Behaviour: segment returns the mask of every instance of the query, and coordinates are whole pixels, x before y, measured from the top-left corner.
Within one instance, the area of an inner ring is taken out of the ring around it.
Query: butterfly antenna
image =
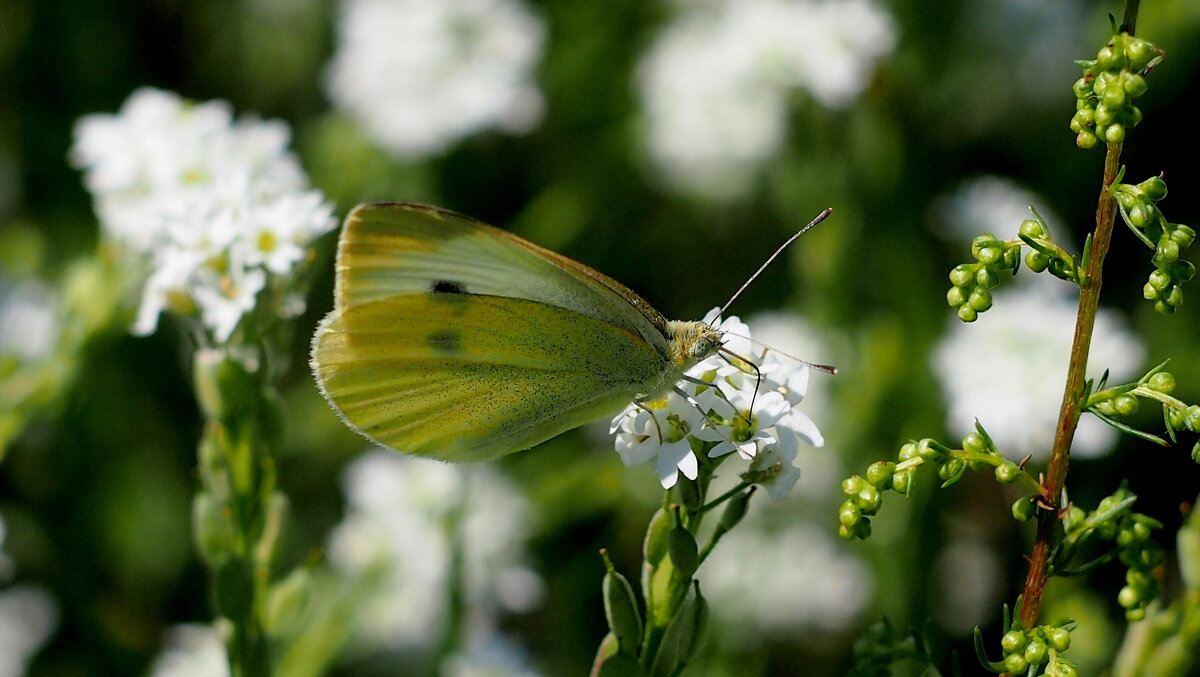
[[[806,366],[814,370],[833,375],[838,373],[837,367],[830,365],[817,364],[804,360],[759,340],[731,332],[725,331],[724,334],[746,340],[772,351]],[[730,353],[732,356],[737,354]]]
[[[734,364],[734,362],[727,356],[731,356],[739,360],[750,368],[756,375],[756,382],[754,391],[752,395],[749,411],[753,412],[759,390],[762,380],[762,374],[757,365],[748,359],[738,354],[723,347],[719,348],[719,352],[720,357],[729,364],[743,370],[744,368]]]
[[[767,267],[772,261],[776,259],[783,250],[804,233],[826,219],[833,212],[832,208],[826,208],[811,221],[786,240],[734,294],[720,309],[712,321],[713,327],[718,318],[723,317],[726,310],[740,295]]]

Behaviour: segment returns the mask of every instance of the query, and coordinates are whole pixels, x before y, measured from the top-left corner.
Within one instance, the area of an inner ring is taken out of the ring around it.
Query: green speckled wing
[[[670,367],[656,350],[629,329],[567,309],[527,299],[486,295],[421,291],[336,309],[323,321],[312,343],[312,368],[323,393],[349,425],[370,439],[400,451],[451,461],[483,460],[533,446],[562,432],[602,416],[615,414],[639,393],[660,385]]]

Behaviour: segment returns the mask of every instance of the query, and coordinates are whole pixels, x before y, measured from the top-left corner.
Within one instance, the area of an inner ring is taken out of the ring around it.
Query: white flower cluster
[[[781,147],[786,133],[788,94],[797,87],[807,90],[821,105],[838,110],[849,106],[870,81],[876,62],[892,50],[897,38],[890,16],[870,0],[715,0],[711,2],[680,3],[680,16],[665,29],[639,65],[638,81],[644,112],[644,131],[650,155],[670,184],[720,200],[738,196],[751,186],[755,167]]]
[[[978,418],[1005,457],[1019,459],[1030,453],[1037,460],[1048,459],[1055,432],[1064,385],[1077,310],[1077,298],[1070,285],[1047,275],[1033,275],[1024,270],[1018,283],[995,292],[993,307],[969,325],[956,320],[934,351],[934,367],[947,401],[947,425],[951,431],[969,432]],[[1114,311],[1102,309],[1097,314],[1089,360],[1089,377],[1096,378],[1103,369],[1110,370],[1112,385],[1136,376],[1144,356],[1144,347]],[[1095,457],[1107,453],[1116,437],[1115,431],[1087,414],[1080,419],[1072,452],[1081,457]]]
[[[688,371],[689,376],[716,384],[708,388],[687,381],[679,384],[692,403],[673,391],[658,401],[630,405],[613,419],[610,432],[616,435],[615,446],[626,466],[652,461],[663,488],[674,487],[680,473],[691,480],[697,477],[699,464],[692,447],[693,441],[716,444],[706,454],[713,459],[736,451],[740,458],[750,461],[750,471],[769,473],[762,483],[775,498],[788,495],[800,474],[794,463],[802,442],[818,448],[825,442],[814,422],[797,408],[807,392],[810,370],[806,364],[793,362],[751,342],[749,328],[736,317],[726,318],[717,328],[726,333],[724,347],[756,364],[762,378],[745,370],[738,359],[727,361],[718,356],[709,357]],[[725,422],[714,426],[705,413],[713,412]]]
[[[490,468],[418,462],[389,451],[372,451],[354,462],[346,472],[347,515],[330,536],[329,557],[334,569],[350,577],[376,576],[378,586],[356,614],[358,644],[368,648],[413,649],[431,646],[447,629],[455,550],[461,548],[464,604],[474,636],[466,638],[473,641],[494,636],[494,625],[499,611],[526,611],[538,603],[542,592],[540,577],[521,564],[525,544],[527,505],[518,492]]]
[[[356,120],[376,143],[391,152],[415,158],[439,153],[462,138],[484,128],[497,127],[510,132],[524,132],[540,122],[543,106],[541,94],[532,78],[532,70],[540,56],[544,31],[543,23],[519,0],[342,0],[337,47],[329,72],[328,87],[332,101]]]
[[[71,157],[74,164],[84,170],[85,185],[92,192],[105,237],[151,265],[134,331],[140,334],[153,333],[163,309],[198,314],[217,342],[226,342],[243,315],[255,307],[257,295],[266,287],[269,275],[286,275],[306,257],[306,244],[333,227],[332,208],[318,191],[308,189],[307,180],[295,156],[288,151],[289,131],[284,122],[243,119],[235,122],[229,104],[221,101],[191,103],[170,92],[143,87],[132,94],[117,114],[87,115],[77,123]]]

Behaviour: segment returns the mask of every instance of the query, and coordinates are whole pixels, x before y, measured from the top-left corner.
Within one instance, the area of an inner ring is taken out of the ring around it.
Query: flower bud
[[[1058,627],[1047,628],[1046,637],[1048,644],[1058,652],[1063,652],[1069,649],[1071,642],[1071,637],[1070,633],[1066,628]]]
[[[1072,90],[1078,100],[1085,101],[1092,95],[1092,83],[1085,77],[1081,77],[1073,83]]]
[[[1049,264],[1049,258],[1040,252],[1034,250],[1027,253],[1025,260],[1027,266],[1032,272],[1039,273],[1045,271]]]
[[[1115,111],[1123,106],[1126,100],[1126,92],[1124,88],[1120,86],[1110,86],[1104,92],[1101,98],[1104,106]]]
[[[1161,268],[1178,260],[1180,251],[1179,244],[1169,237],[1163,237],[1158,241],[1155,254],[1152,261]]]
[[[651,566],[656,566],[660,563],[667,552],[668,534],[674,525],[671,513],[666,508],[660,508],[652,517],[648,526],[643,546],[645,563]]]
[[[748,510],[749,501],[755,490],[755,486],[749,489],[739,493],[730,499],[722,512],[722,516],[718,523],[718,529],[728,531],[734,528],[744,517]]]
[[[882,489],[889,488],[891,483],[891,478],[895,470],[895,463],[884,461],[880,461],[874,463],[867,468],[866,475],[866,481],[876,488]]]
[[[976,287],[969,295],[967,302],[969,308],[977,312],[983,312],[989,309],[992,304],[992,298],[990,293],[985,289],[981,287]]]
[[[973,431],[962,437],[962,444],[964,451],[977,454],[984,454],[989,452],[984,436],[977,432]]]
[[[1002,637],[1001,642],[1001,646],[1005,653],[1014,653],[1023,650],[1027,642],[1024,632],[1017,629],[1006,632]]]
[[[1048,647],[1044,642],[1034,639],[1024,649],[1023,656],[1028,663],[1034,665],[1040,665],[1046,661],[1048,657]]]
[[[1174,224],[1170,237],[1175,242],[1182,248],[1188,247],[1194,240],[1196,233],[1191,227],[1181,224]]]
[[[699,565],[698,548],[694,536],[687,530],[680,526],[674,526],[668,536],[668,550],[671,561],[675,568],[683,578],[690,579],[695,572]]]
[[[852,497],[858,494],[864,488],[869,485],[860,475],[854,475],[842,481],[842,490],[844,495]]]
[[[1118,122],[1114,122],[1106,127],[1104,135],[1105,139],[1108,143],[1122,143],[1125,137],[1125,126]]]
[[[1009,461],[1005,461],[996,467],[995,474],[997,481],[1005,484],[1015,482],[1019,477],[1021,472],[1017,465]]]
[[[1147,89],[1147,85],[1146,80],[1140,75],[1131,71],[1126,71],[1121,74],[1121,81],[1122,89],[1131,97],[1138,97],[1145,93]]]
[[[308,568],[298,567],[282,580],[271,585],[268,593],[263,622],[268,633],[277,638],[291,635],[298,627],[312,597],[312,575]]]
[[[975,278],[975,266],[972,264],[960,264],[952,269],[949,275],[949,279],[954,287],[961,287],[969,285]]]
[[[1129,221],[1134,226],[1140,229],[1145,227],[1150,221],[1154,214],[1153,208],[1146,204],[1139,203],[1133,206],[1133,208],[1128,210]]]
[[[1168,394],[1172,392],[1176,385],[1175,379],[1170,372],[1163,371],[1153,374],[1147,381],[1146,385],[1151,389],[1161,393]]]
[[[1085,129],[1077,134],[1076,143],[1079,148],[1088,149],[1093,148],[1097,142],[1097,137],[1092,132]]]
[[[1116,116],[1113,110],[1101,104],[1096,107],[1094,115],[1095,119],[1095,124],[1097,128],[1097,133],[1099,133],[1099,128],[1108,126],[1116,121]]]
[[[621,651],[632,656],[637,656],[642,638],[642,620],[632,588],[626,578],[614,568],[606,553],[601,550],[606,570],[602,583],[602,589],[605,615],[610,630],[616,638]]]
[[[1157,202],[1163,199],[1167,194],[1167,186],[1164,180],[1158,176],[1154,176],[1138,184],[1138,186],[1149,200]]]
[[[864,515],[875,515],[882,505],[883,497],[879,490],[872,486],[868,485],[859,492],[856,498],[856,503]]]
[[[979,269],[975,276],[975,284],[979,287],[986,290],[996,287],[1000,282],[1000,278],[994,270],[985,266]]]
[[[1035,507],[1031,497],[1025,496],[1016,500],[1011,507],[1011,512],[1014,518],[1018,521],[1025,522],[1031,519],[1035,513]]]
[[[1034,219],[1027,219],[1021,223],[1019,230],[1019,234],[1026,237],[1034,239],[1045,237],[1047,233],[1043,225]]]
[[[893,474],[891,478],[891,487],[893,491],[906,496],[911,486],[912,470],[903,470]]]
[[[1114,398],[1114,408],[1117,415],[1124,417],[1133,415],[1138,410],[1138,400],[1136,396],[1125,394],[1121,394]]]
[[[1007,655],[1004,659],[1003,663],[1007,672],[1012,673],[1024,673],[1028,667],[1028,663],[1024,658],[1022,654],[1014,653]]]
[[[1114,44],[1110,43],[1099,50],[1096,60],[1096,67],[1102,70],[1109,71],[1121,68],[1124,64],[1124,54],[1119,53]]]
[[[854,527],[862,520],[862,512],[854,502],[847,500],[841,504],[839,511],[839,522],[842,526],[849,527]]]
[[[954,286],[947,291],[946,298],[948,305],[953,308],[957,308],[964,305],[967,301],[967,297],[964,293],[962,287],[958,286]]]
[[[978,316],[978,312],[964,304],[958,308],[957,315],[962,322],[974,322]]]
[[[1140,71],[1144,69],[1155,56],[1157,51],[1151,43],[1136,37],[1130,37],[1125,47],[1125,55],[1129,62],[1129,69],[1135,71]]]

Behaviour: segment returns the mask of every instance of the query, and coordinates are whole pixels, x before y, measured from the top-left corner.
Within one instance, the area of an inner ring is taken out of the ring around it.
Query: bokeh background
[[[7,0],[0,5],[0,400],[6,449],[0,475],[0,675],[205,674],[202,624],[211,620],[205,571],[193,551],[190,520],[200,419],[190,384],[190,338],[169,320],[150,338],[129,335],[137,294],[88,324],[87,337],[64,355],[55,336],[79,320],[57,315],[72,266],[97,256],[102,230],[69,151],[80,116],[116,112],[137,88],[150,85],[198,101],[227,100],[239,117],[284,120],[300,163],[340,216],[360,201],[434,202],[512,230],[624,281],[670,317],[693,318],[722,303],[783,239],[827,205],[835,216],[798,241],[732,309],[773,345],[812,361],[839,365],[838,377],[816,376],[806,405],[827,443],[802,457],[803,478],[789,500],[756,497],[749,522],[728,538],[699,574],[715,610],[710,642],[694,675],[840,674],[861,631],[886,615],[897,627],[924,626],[945,666],[957,650],[971,673],[970,628],[996,633],[1001,604],[1016,597],[1030,534],[1007,515],[1015,494],[980,476],[940,492],[930,471],[909,499],[890,498],[869,542],[844,543],[835,538],[839,481],[917,437],[957,441],[978,416],[1009,458],[1044,457],[1060,393],[1073,310],[1071,291],[1023,273],[978,324],[962,327],[944,301],[949,267],[967,259],[970,237],[985,231],[1012,238],[1030,203],[1042,210],[1056,239],[1075,252],[1093,221],[1103,152],[1077,150],[1069,129],[1077,58],[1090,58],[1106,39],[1118,2],[806,0],[406,1],[262,0],[102,2]],[[340,424],[317,394],[305,364],[310,331],[331,304],[333,234],[316,241],[317,270],[304,315],[295,321],[284,393],[289,426],[279,477],[292,506],[280,567],[332,558],[350,541],[396,539],[406,570],[355,608],[329,668],[334,674],[483,674],[576,675],[585,671],[605,630],[600,593],[602,546],[631,577],[640,565],[640,538],[662,494],[649,467],[624,468],[602,423],[470,472],[376,455]],[[1164,173],[1172,193],[1161,205],[1171,221],[1199,226],[1194,109],[1200,70],[1200,4],[1175,0],[1143,1],[1137,32],[1166,50],[1122,156],[1132,179]],[[1091,370],[1129,379],[1170,356],[1182,400],[1200,402],[1200,305],[1190,296],[1175,317],[1160,317],[1141,297],[1150,257],[1120,225],[1105,273],[1105,313]],[[1166,549],[1200,483],[1187,437],[1168,450],[1094,429],[1084,435],[1067,484],[1075,501],[1091,506],[1127,477],[1139,510],[1161,518]],[[1071,653],[1090,675],[1108,662],[1125,626],[1114,596],[1123,572],[1103,568],[1087,578],[1054,584],[1045,616],[1074,615],[1083,625]],[[447,503],[492,521],[463,528],[488,593],[470,627],[470,655],[446,655],[446,599],[434,584],[455,540],[442,527]],[[355,531],[372,510],[371,492],[420,498]],[[29,394],[16,378],[31,364],[53,373],[55,387]],[[1153,429],[1161,414],[1145,406],[1135,421]]]

